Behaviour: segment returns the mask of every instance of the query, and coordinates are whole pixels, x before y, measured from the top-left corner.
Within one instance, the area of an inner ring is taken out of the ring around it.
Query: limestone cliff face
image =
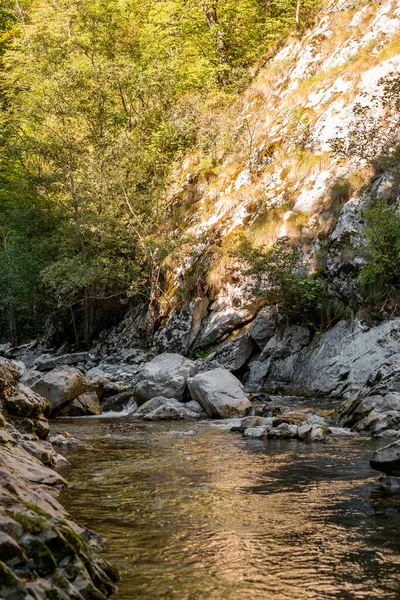
[[[357,293],[354,282],[363,262],[364,228],[363,209],[371,198],[399,200],[399,182],[381,158],[399,145],[400,117],[399,102],[392,102],[385,83],[400,76],[400,1],[388,0],[380,3],[337,0],[324,6],[315,25],[302,39],[290,39],[259,71],[247,91],[230,109],[210,115],[208,134],[212,138],[214,163],[207,162],[207,155],[200,149],[177,166],[173,185],[169,191],[171,207],[179,211],[194,239],[194,246],[173,274],[171,300],[164,309],[164,320],[155,335],[155,349],[201,357],[200,370],[223,366],[239,376],[250,393],[263,388],[287,390],[291,393],[324,394],[336,397],[348,397],[383,377],[392,378],[397,391],[398,318],[372,329],[358,318],[351,324],[342,321],[329,331],[314,337],[307,328],[297,326],[281,331],[275,308],[261,308],[255,301],[250,286],[235,278],[229,268],[229,244],[235,232],[243,233],[255,245],[270,245],[280,236],[294,237],[312,271],[322,259],[333,292],[346,303]],[[135,309],[118,329],[103,336],[101,350],[135,347],[143,318]],[[198,266],[208,269],[206,280],[195,285]],[[191,290],[183,304],[178,300],[189,284]]]
[[[339,177],[348,177],[360,171],[366,164],[365,160],[355,160],[346,144],[356,119],[354,109],[359,106],[373,108],[372,120],[363,126],[372,128],[369,138],[370,150],[377,155],[385,140],[377,135],[380,126],[386,130],[398,125],[398,116],[389,112],[384,97],[381,79],[400,72],[400,3],[394,0],[378,3],[339,0],[328,5],[322,12],[316,27],[301,40],[290,40],[262,69],[237,106],[229,108],[233,114],[231,147],[223,148],[222,138],[217,138],[217,150],[223,157],[220,165],[214,168],[208,184],[202,179],[194,193],[195,181],[198,176],[198,155],[190,156],[178,170],[179,182],[171,192],[171,200],[180,201],[189,191],[197,201],[190,228],[196,235],[216,227],[226,237],[236,226],[252,224],[257,217],[269,209],[280,208],[282,212],[278,220],[274,214],[275,227],[269,239],[292,232],[294,215],[302,214],[301,229],[315,236],[326,229],[331,187]],[[334,139],[343,139],[345,147],[339,157],[332,152]],[[353,180],[351,190],[355,196],[366,180]]]
[[[183,211],[188,230],[198,241],[195,251],[176,272],[172,288],[177,290],[197,259],[211,264],[206,284],[198,295],[206,295],[210,304],[192,320],[197,342],[189,331],[185,332],[193,348],[206,348],[219,341],[222,336],[251,321],[258,307],[249,306],[249,293],[230,276],[224,249],[235,232],[243,232],[256,245],[271,244],[279,237],[287,235],[297,240],[312,268],[323,258],[324,266],[330,274],[334,291],[346,301],[355,295],[353,281],[362,263],[359,249],[363,244],[363,221],[361,209],[372,193],[377,198],[399,193],[392,176],[377,159],[371,168],[371,159],[391,149],[397,140],[400,116],[397,109],[388,100],[383,81],[400,73],[400,1],[390,0],[379,3],[339,0],[330,3],[322,10],[314,28],[301,39],[290,39],[262,68],[240,100],[218,117],[210,117],[210,132],[214,145],[214,164],[209,163],[200,150],[185,159],[177,168],[173,185],[169,192],[171,206]],[[162,347],[171,343],[171,334],[159,333]],[[183,349],[174,340],[174,350]],[[203,321],[199,332],[198,320],[202,317]]]

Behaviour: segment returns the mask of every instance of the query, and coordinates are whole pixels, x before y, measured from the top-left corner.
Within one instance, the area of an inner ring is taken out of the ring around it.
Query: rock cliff
[[[244,233],[254,246],[270,245],[283,236],[290,236],[302,252],[310,272],[323,265],[333,294],[346,303],[357,305],[356,278],[364,262],[365,231],[364,212],[372,198],[399,202],[400,179],[383,158],[399,144],[399,106],[388,93],[387,81],[398,81],[400,69],[400,2],[390,0],[380,3],[337,0],[324,5],[314,26],[303,38],[292,37],[261,66],[243,96],[221,115],[214,115],[210,129],[215,151],[214,164],[207,163],[204,152],[199,149],[178,165],[169,193],[171,209],[181,210],[187,231],[194,241],[192,251],[175,270],[166,293],[168,300],[161,306],[159,327],[154,338],[154,351],[176,352],[197,359],[199,371],[223,367],[240,377],[249,393],[262,389],[282,390],[288,393],[331,396],[336,398],[367,397],[383,377],[393,382],[381,394],[394,391],[399,353],[399,319],[394,319],[374,326],[360,315],[335,324],[330,330],[316,334],[302,326],[283,327],[274,307],[265,307],[254,299],[251,283],[232,273],[229,253],[232,236]],[[112,352],[123,359],[124,350],[137,345],[144,322],[137,307],[118,328],[104,334],[97,349],[103,353]],[[397,431],[396,419],[387,427]]]

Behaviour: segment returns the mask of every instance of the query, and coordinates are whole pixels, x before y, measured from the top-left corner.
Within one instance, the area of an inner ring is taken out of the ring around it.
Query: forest
[[[0,124],[0,336],[15,343],[42,334],[50,316],[73,324],[73,341],[89,345],[94,333],[123,314],[126,303],[153,302],[162,276],[164,259],[183,243],[184,230],[181,217],[168,204],[165,193],[175,166],[190,149],[199,148],[213,162],[223,158],[212,154],[218,132],[209,127],[211,114],[225,112],[289,32],[300,34],[313,18],[316,0],[169,0],[142,2],[134,0],[5,0],[0,10],[1,119]]]

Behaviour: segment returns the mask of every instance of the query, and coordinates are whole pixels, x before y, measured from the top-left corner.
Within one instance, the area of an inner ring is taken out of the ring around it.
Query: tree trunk
[[[300,16],[301,4],[301,0],[297,0],[296,9],[296,26],[299,27],[300,25]]]
[[[9,314],[9,328],[10,340],[12,345],[18,345],[18,344],[17,321],[15,307],[13,302],[10,303]]]
[[[84,339],[85,345],[88,349],[90,347],[93,330],[93,305],[90,295],[91,297],[90,291],[91,293],[90,287],[85,287],[84,296]]]
[[[229,54],[224,31],[220,28],[217,11],[217,6],[218,0],[202,0],[203,10],[207,20],[208,25],[216,40],[216,52],[219,58],[220,69],[218,75],[218,82],[222,85],[227,85],[229,82],[227,71],[227,67],[229,66]]]

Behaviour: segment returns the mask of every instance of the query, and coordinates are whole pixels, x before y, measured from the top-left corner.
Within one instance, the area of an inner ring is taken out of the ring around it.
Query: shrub
[[[379,313],[392,315],[399,312],[400,308],[400,215],[396,206],[384,201],[375,201],[372,206],[365,211],[366,233],[367,243],[365,251],[366,264],[362,269],[358,278],[358,286],[364,304],[370,308],[373,314]]]
[[[242,242],[236,253],[240,260],[243,275],[253,278],[255,283],[254,290],[257,295],[263,297],[268,305],[277,305],[280,316],[289,324],[296,324],[305,325],[314,330],[322,330],[332,325],[334,321],[345,316],[345,306],[334,298],[329,289],[328,283],[324,272],[320,270],[316,273],[309,273],[299,250],[292,246],[288,237],[281,237],[270,247],[254,248],[246,241]]]

